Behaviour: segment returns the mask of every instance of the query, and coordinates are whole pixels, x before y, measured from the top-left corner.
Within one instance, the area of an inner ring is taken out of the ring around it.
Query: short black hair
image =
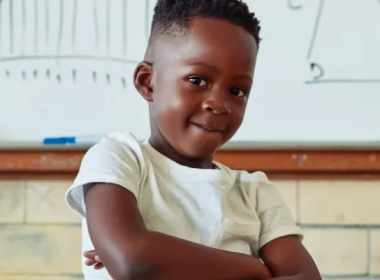
[[[151,29],[151,36],[158,36],[162,35],[177,36],[188,29],[190,20],[197,17],[204,18],[208,18],[220,20],[225,20],[242,27],[253,36],[258,46],[261,40],[260,37],[260,29],[259,21],[255,16],[255,14],[250,12],[246,3],[242,2],[242,0],[158,0],[154,10],[154,14]]]

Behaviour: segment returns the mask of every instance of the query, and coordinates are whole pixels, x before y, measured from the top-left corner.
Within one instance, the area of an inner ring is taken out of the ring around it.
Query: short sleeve
[[[118,137],[103,137],[102,141],[90,148],[83,158],[79,172],[73,184],[66,193],[66,202],[72,210],[84,217],[86,216],[84,197],[83,186],[90,183],[110,183],[119,185],[127,189],[137,198],[142,179],[142,166],[141,162],[143,157],[137,141],[129,136]]]
[[[268,179],[264,173],[260,173],[258,177],[256,192],[257,207],[257,211],[261,224],[261,228],[259,240],[259,249],[268,243],[278,238],[291,235],[298,235],[302,241],[303,237],[300,229],[296,224],[290,210],[277,187],[272,183]]]

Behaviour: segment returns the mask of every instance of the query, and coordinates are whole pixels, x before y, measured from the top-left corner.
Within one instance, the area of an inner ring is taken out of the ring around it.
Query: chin
[[[189,143],[185,146],[184,146],[182,150],[184,155],[187,157],[195,159],[209,159],[213,157],[215,153],[220,147],[222,145],[211,145],[210,143],[206,144],[205,142],[201,142],[199,143]]]

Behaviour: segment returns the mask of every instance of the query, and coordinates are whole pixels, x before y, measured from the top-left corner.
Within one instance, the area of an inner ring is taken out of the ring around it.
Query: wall
[[[150,25],[156,0],[4,0],[0,0],[0,85],[0,141],[41,141],[44,137],[77,135],[82,136],[94,135],[127,129],[140,139],[148,139],[150,131],[147,102],[134,89],[132,76],[137,64],[143,57],[147,44]],[[380,3],[376,0],[336,0],[332,1],[310,0],[247,0],[248,5],[260,20],[262,40],[256,68],[254,85],[245,115],[245,121],[232,140],[248,142],[357,142],[378,141],[380,137],[380,110],[378,110],[380,86]],[[137,114],[140,121],[134,121]]]
[[[288,180],[284,181],[276,181],[298,222],[302,225],[305,235],[304,243],[313,256],[326,279],[380,279],[380,202],[380,181],[306,180]],[[0,184],[0,280],[20,279],[41,280],[45,279],[54,280],[81,279],[81,267],[80,263],[81,241],[80,219],[67,208],[63,198],[70,181],[6,181],[2,180]]]

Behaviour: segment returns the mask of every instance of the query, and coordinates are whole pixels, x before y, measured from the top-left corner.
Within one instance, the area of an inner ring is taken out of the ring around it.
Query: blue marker
[[[103,135],[99,136],[92,136],[76,137],[72,136],[66,137],[52,137],[44,138],[43,141],[43,145],[92,145],[98,143],[103,137]]]

